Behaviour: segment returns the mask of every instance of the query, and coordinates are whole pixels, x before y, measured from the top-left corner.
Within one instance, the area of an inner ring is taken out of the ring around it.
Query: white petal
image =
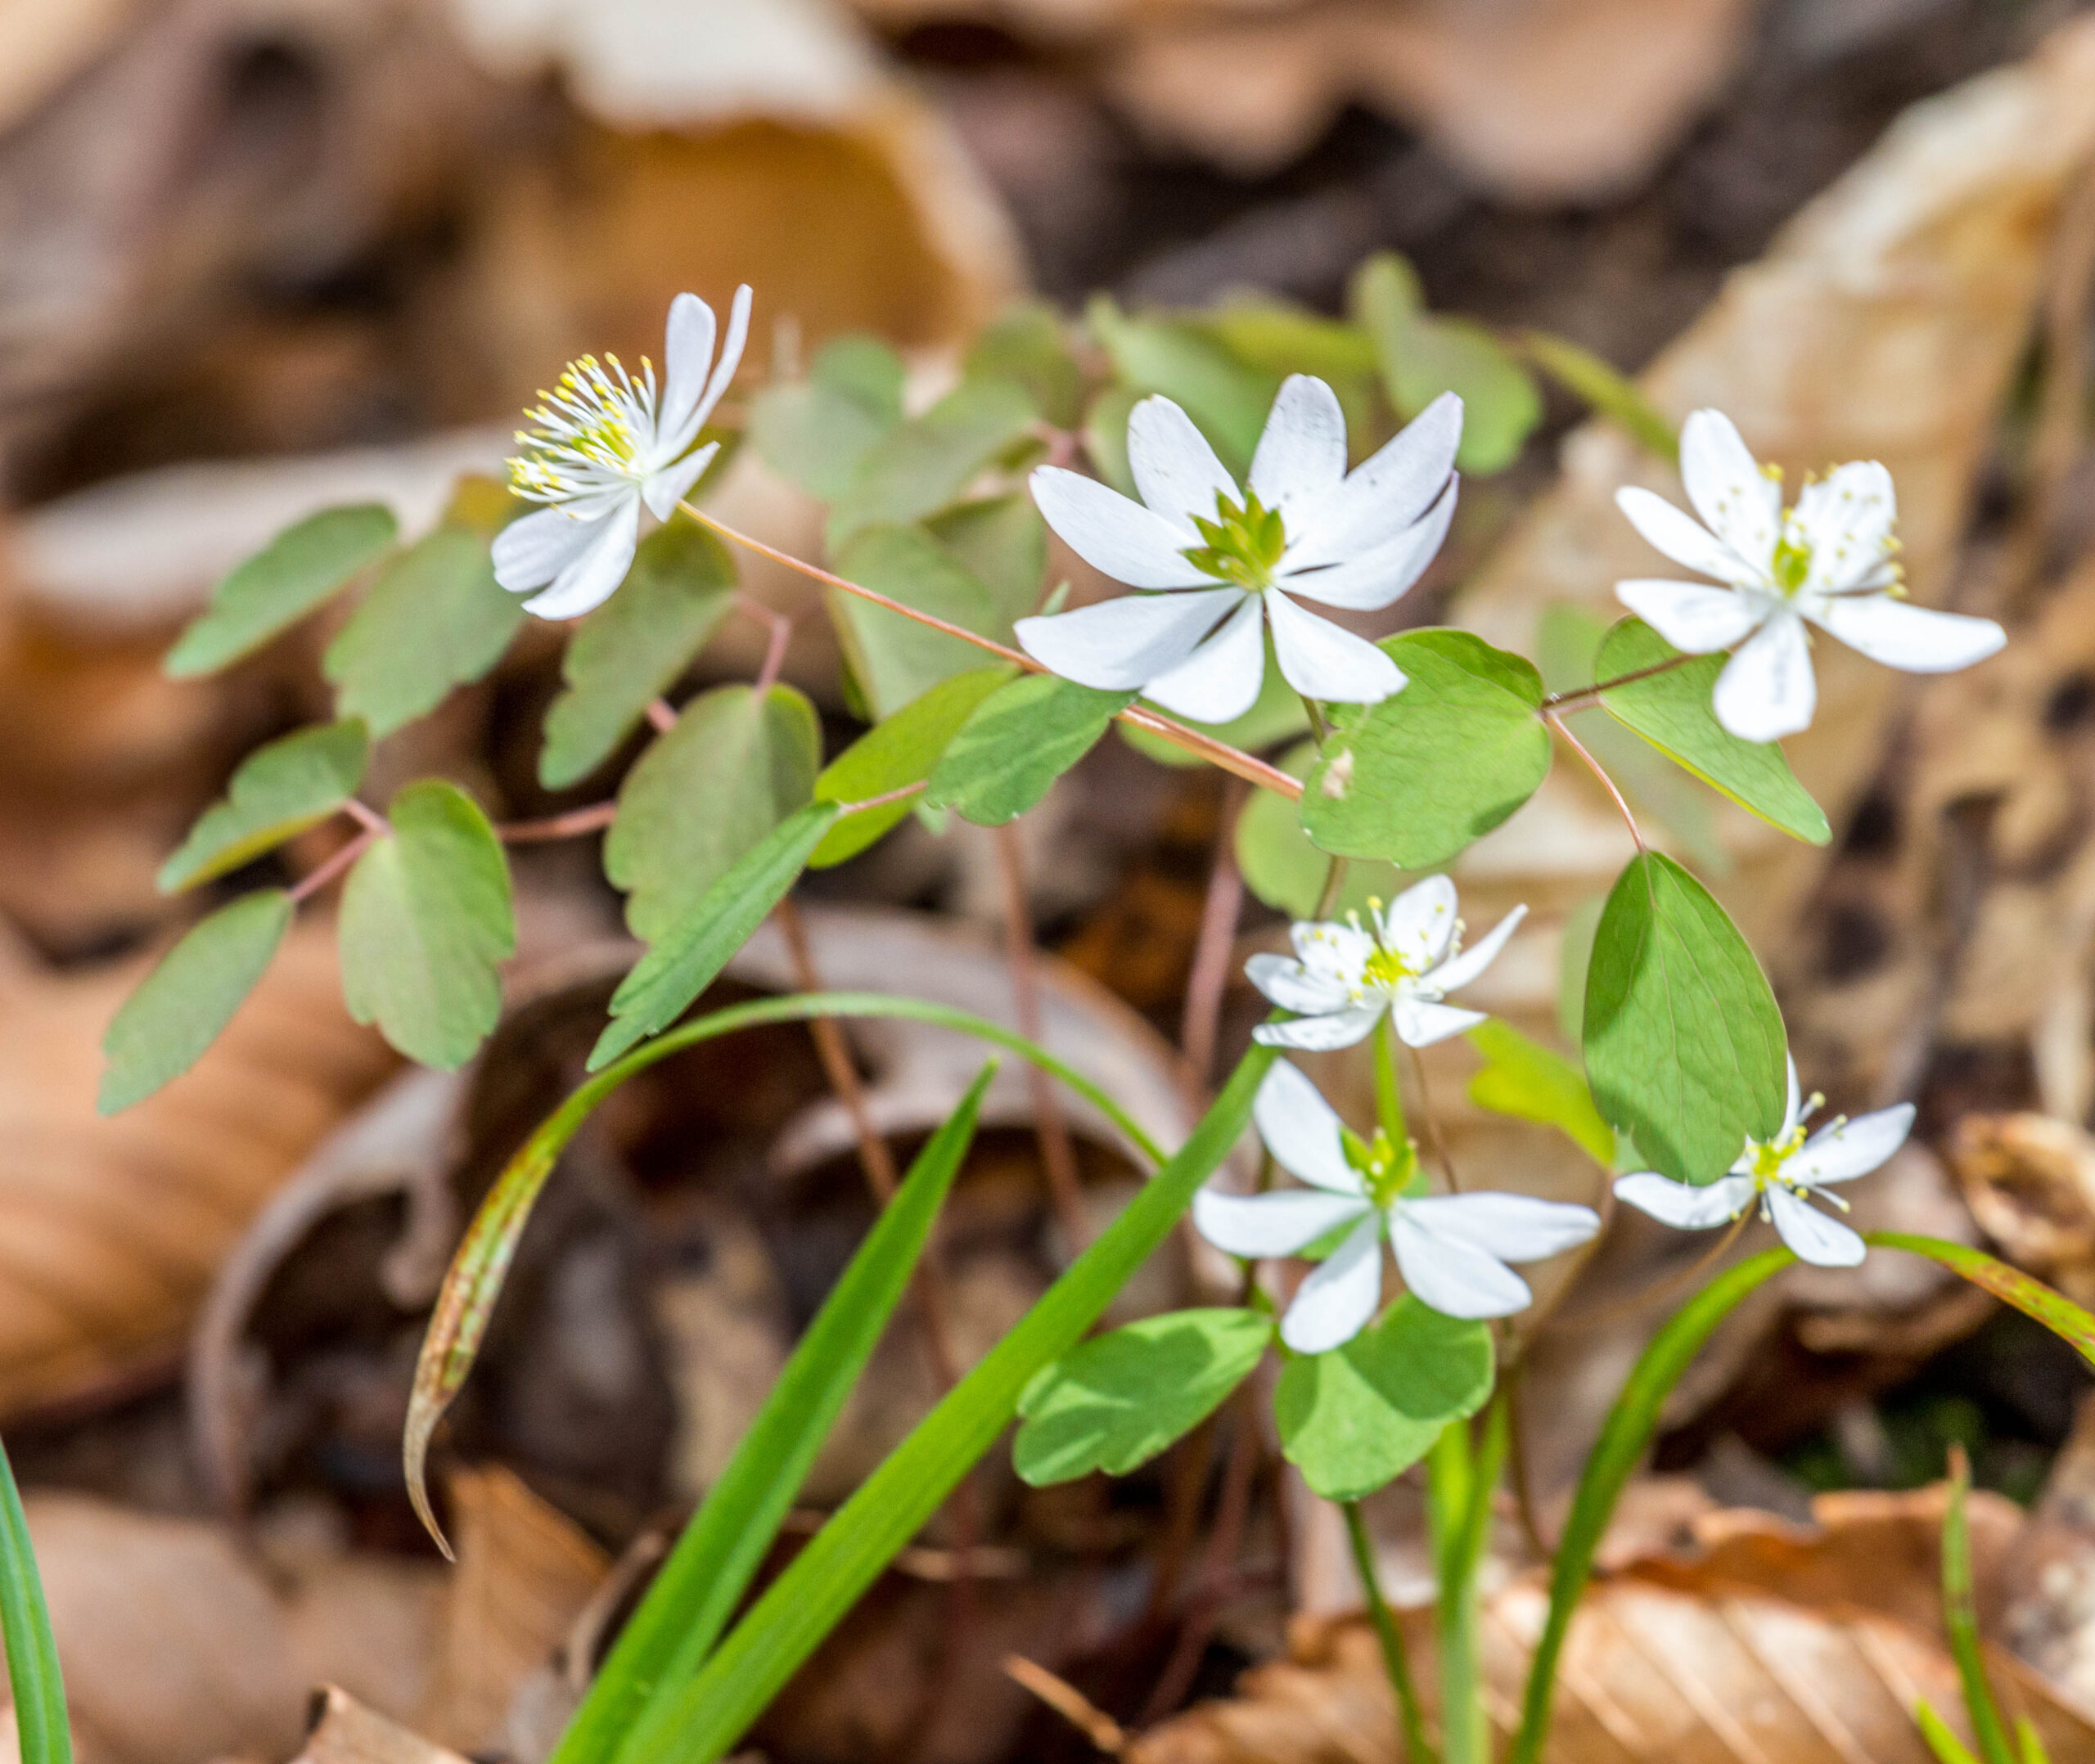
[[[1521,904],[1507,914],[1484,938],[1433,970],[1425,977],[1428,983],[1444,993],[1461,988],[1480,975],[1495,958],[1524,920],[1527,909]]]
[[[1915,1118],[1915,1105],[1906,1102],[1825,1128],[1813,1136],[1788,1162],[1784,1173],[1809,1186],[1849,1181],[1875,1170],[1886,1162],[1908,1139]]]
[[[1737,586],[1766,586],[1768,580],[1766,571],[1738,557],[1728,547],[1686,513],[1651,492],[1635,486],[1618,489],[1615,497],[1618,506],[1647,542],[1674,561],[1687,568]]]
[[[1298,956],[1312,973],[1349,987],[1359,983],[1365,965],[1376,952],[1376,938],[1358,925],[1340,920],[1318,922],[1297,921],[1291,926],[1290,937]]]
[[[1808,587],[1833,592],[1855,587],[1886,564],[1896,517],[1895,493],[1890,471],[1876,461],[1843,464],[1823,479],[1805,485],[1789,519],[1789,532],[1811,551]]]
[[[1304,1015],[1322,1015],[1341,1010],[1349,1003],[1349,996],[1344,986],[1308,971],[1300,961],[1267,952],[1252,956],[1246,962],[1245,974],[1256,988],[1277,1006]]]
[[[1650,1171],[1623,1176],[1614,1184],[1615,1196],[1667,1225],[1683,1230],[1705,1229],[1731,1222],[1752,1204],[1758,1185],[1751,1176],[1728,1176],[1701,1187],[1688,1185]]]
[[[738,368],[746,344],[753,296],[750,286],[742,284],[733,296],[728,329],[718,362],[696,407],[686,421],[695,434],[723,394]]]
[[[659,520],[667,519],[719,451],[717,441],[696,449],[669,466],[651,475],[643,484],[642,495],[649,510]]]
[[[1370,1034],[1385,1007],[1379,1002],[1327,1015],[1307,1015],[1281,1024],[1262,1024],[1253,1030],[1253,1038],[1262,1045],[1289,1047],[1304,1051],[1327,1051],[1356,1044]]]
[[[1451,1038],[1488,1021],[1488,1014],[1401,996],[1392,1005],[1392,1024],[1399,1038],[1409,1046],[1421,1049]]]
[[[1378,912],[1376,921],[1382,945],[1397,955],[1413,974],[1422,974],[1439,963],[1452,943],[1458,921],[1458,899],[1455,885],[1448,875],[1442,874],[1429,876],[1402,891]]]
[[[1397,1208],[1391,1223],[1390,1237],[1400,1272],[1412,1294],[1430,1307],[1453,1318],[1477,1319],[1511,1315],[1530,1304],[1533,1294],[1525,1281],[1495,1257],[1476,1245],[1435,1231],[1415,1217],[1416,1204]]]
[[[1339,1118],[1306,1074],[1284,1060],[1272,1066],[1255,1097],[1254,1119],[1262,1139],[1282,1166],[1302,1181],[1332,1193],[1356,1196],[1364,1194],[1362,1178],[1344,1156]]]
[[[1205,1187],[1196,1193],[1192,1209],[1195,1226],[1210,1244],[1230,1254],[1267,1258],[1292,1254],[1371,1208],[1367,1199],[1309,1190],[1289,1190],[1251,1196],[1234,1195]]]
[[[717,326],[716,317],[710,305],[693,293],[678,294],[670,305],[666,327],[665,376],[657,418],[658,431],[671,434],[686,423],[696,410],[712,362]]]
[[[1273,630],[1276,657],[1286,682],[1305,697],[1327,702],[1376,703],[1392,695],[1403,687],[1407,677],[1385,653],[1371,642],[1299,607],[1277,589],[1267,591],[1264,596]]]
[[[1678,649],[1691,654],[1702,654],[1729,648],[1750,634],[1769,614],[1771,601],[1750,591],[1662,579],[1641,578],[1619,581],[1615,587],[1618,599]]]
[[[1692,412],[1683,426],[1680,445],[1682,479],[1691,502],[1704,523],[1743,563],[1764,571],[1769,568],[1782,529],[1780,483],[1762,471],[1730,420],[1717,411],[1706,409]]]
[[[1247,595],[1237,611],[1183,663],[1147,683],[1146,696],[1168,711],[1199,722],[1225,723],[1245,714],[1256,701],[1263,680],[1265,652],[1263,619],[1258,596]]]
[[[1050,527],[1085,561],[1114,579],[1140,589],[1176,589],[1208,586],[1214,582],[1186,560],[1183,551],[1201,545],[1200,535],[1188,526],[1171,522],[1094,479],[1060,467],[1040,466],[1028,479],[1036,503]]]
[[[1152,395],[1137,403],[1130,415],[1128,437],[1129,466],[1143,502],[1151,510],[1176,523],[1185,523],[1192,515],[1212,520],[1216,516],[1218,496],[1239,500],[1238,487],[1192,421],[1178,404],[1161,395]]]
[[[1836,596],[1809,603],[1813,620],[1840,641],[1878,663],[1904,671],[1927,673],[1955,671],[1971,665],[1998,651],[2005,643],[2004,630],[1992,620],[1923,609],[1886,593]]]
[[[1289,559],[1293,569],[1341,563],[1388,542],[1419,519],[1439,497],[1453,469],[1462,431],[1462,410],[1461,399],[1451,393],[1443,394],[1306,514],[1302,548]]]
[[[1297,373],[1286,378],[1274,401],[1256,448],[1249,473],[1249,486],[1267,508],[1295,515],[1335,488],[1345,475],[1347,450],[1345,417],[1336,394],[1323,380]]]
[[[1354,1229],[1338,1250],[1306,1277],[1282,1321],[1282,1342],[1298,1353],[1313,1354],[1330,1351],[1352,1339],[1372,1320],[1380,1303],[1381,1279],[1381,1220],[1371,1212]]]
[[[603,520],[588,548],[565,566],[545,591],[525,604],[526,610],[548,621],[571,619],[586,614],[608,600],[623,582],[635,555],[640,507],[637,495]]]
[[[1545,1258],[1588,1240],[1599,1228],[1599,1216],[1590,1208],[1501,1190],[1426,1197],[1400,1203],[1400,1212],[1438,1236],[1470,1244],[1505,1262],[1524,1262]]]
[[[1219,587],[1211,591],[1123,596],[1063,614],[1020,619],[1014,628],[1020,646],[1050,671],[1084,685],[1106,690],[1138,689],[1178,665],[1193,651],[1220,615],[1243,597],[1243,590]]]
[[[1822,1267],[1854,1267],[1863,1261],[1867,1249],[1863,1240],[1848,1226],[1817,1210],[1785,1187],[1771,1184],[1767,1198],[1774,1225],[1785,1244],[1804,1261]]]
[[[1816,686],[1802,620],[1786,607],[1772,614],[1763,628],[1735,653],[1719,676],[1713,696],[1713,708],[1719,722],[1731,733],[1747,741],[1767,742],[1809,727],[1815,709]]]
[[[1293,555],[1284,559],[1277,579],[1287,591],[1329,605],[1355,610],[1377,610],[1389,605],[1414,585],[1444,542],[1456,504],[1458,481],[1452,475],[1439,497],[1421,519],[1376,547],[1323,569],[1299,569]]]
[[[600,520],[586,518],[562,507],[547,507],[514,521],[498,533],[492,544],[492,558],[498,583],[511,592],[526,592],[543,587],[584,551],[597,535]]]

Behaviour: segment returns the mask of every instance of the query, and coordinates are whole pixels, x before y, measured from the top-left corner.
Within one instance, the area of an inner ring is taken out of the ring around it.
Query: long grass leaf
[[[0,1622],[16,1714],[20,1764],[71,1764],[72,1752],[65,1691],[45,1598],[16,1481],[3,1447],[0,1448]]]

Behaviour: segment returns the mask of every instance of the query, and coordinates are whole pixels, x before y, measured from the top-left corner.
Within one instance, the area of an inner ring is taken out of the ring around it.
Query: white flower
[[[1399,1037],[1413,1048],[1430,1046],[1487,1020],[1485,1014],[1441,1003],[1446,994],[1475,980],[1494,960],[1525,916],[1525,906],[1516,907],[1479,943],[1459,954],[1462,929],[1454,885],[1446,875],[1434,875],[1409,888],[1384,908],[1372,902],[1366,927],[1355,914],[1343,922],[1297,922],[1290,931],[1297,959],[1264,953],[1250,958],[1246,976],[1272,1002],[1299,1015],[1291,1022],[1259,1025],[1253,1033],[1259,1042],[1322,1051],[1354,1044],[1369,1034],[1385,1010]]]
[[[1650,1171],[1625,1175],[1614,1185],[1616,1196],[1677,1229],[1705,1229],[1735,1221],[1758,1200],[1762,1217],[1772,1222],[1784,1242],[1801,1260],[1826,1267],[1854,1267],[1865,1258],[1865,1242],[1854,1230],[1808,1204],[1813,1195],[1845,1211],[1845,1203],[1824,1189],[1876,1170],[1906,1141],[1914,1120],[1914,1105],[1905,1103],[1855,1118],[1838,1118],[1806,1139],[1803,1123],[1823,1101],[1818,1095],[1801,1104],[1795,1061],[1789,1064],[1787,1103],[1782,1130],[1770,1142],[1748,1141],[1729,1174],[1705,1186],[1692,1186]]]
[[[1711,409],[1689,416],[1681,434],[1680,475],[1701,524],[1650,491],[1630,487],[1617,491],[1617,504],[1650,543],[1679,565],[1719,579],[1723,587],[1669,580],[1626,580],[1615,584],[1619,599],[1678,649],[1699,655],[1738,646],[1714,688],[1714,710],[1723,727],[1741,739],[1764,742],[1803,730],[1811,722],[1817,698],[1805,620],[1882,664],[1914,673],[1950,672],[1976,663],[2002,648],[2005,634],[1994,621],[1917,608],[1903,597],[1896,555],[1895,488],[1889,471],[1876,461],[1850,462],[1805,485],[1795,506],[1784,513],[1778,475],[1758,466],[1729,419]]]
[[[503,529],[493,544],[497,581],[513,593],[538,592],[526,610],[550,620],[574,618],[603,603],[622,583],[634,555],[642,505],[658,519],[666,519],[717,452],[717,443],[694,450],[693,443],[738,367],[747,333],[752,291],[746,286],[737,289],[717,366],[713,360],[717,322],[710,306],[690,292],[678,295],[669,307],[665,345],[666,375],[659,394],[652,364],[644,358],[637,379],[614,357],[587,357],[570,364],[541,405],[526,413],[538,428],[518,434],[522,452],[510,462],[516,494],[547,506]]]
[[[1298,1353],[1319,1353],[1345,1343],[1367,1325],[1379,1307],[1381,1292],[1381,1240],[1386,1232],[1406,1285],[1422,1303],[1451,1316],[1475,1320],[1512,1314],[1531,1303],[1530,1289],[1506,1263],[1539,1260],[1585,1241],[1598,1229],[1598,1216],[1588,1208],[1496,1191],[1436,1196],[1405,1193],[1417,1164],[1410,1146],[1399,1152],[1378,1132],[1361,1169],[1347,1159],[1339,1118],[1305,1075],[1284,1061],[1270,1070],[1254,1102],[1259,1132],[1280,1164],[1313,1187],[1246,1197],[1203,1188],[1192,1204],[1196,1226],[1213,1244],[1232,1255],[1259,1258],[1292,1255],[1342,1226],[1352,1226],[1339,1248],[1303,1281],[1282,1323],[1282,1339]]]
[[[1102,690],[1138,689],[1167,709],[1201,722],[1228,722],[1250,709],[1264,678],[1264,622],[1270,619],[1276,657],[1289,684],[1309,700],[1370,704],[1400,691],[1405,677],[1382,650],[1298,605],[1293,596],[1363,611],[1387,606],[1416,582],[1445,537],[1457,492],[1451,470],[1462,428],[1462,401],[1447,394],[1349,475],[1344,416],[1335,393],[1321,380],[1300,374],[1288,378],[1275,400],[1250,468],[1248,495],[1237,484],[1182,408],[1160,395],[1143,399],[1129,416],[1127,451],[1140,502],[1074,471],[1043,466],[1032,473],[1032,490],[1046,520],[1078,554],[1106,574],[1140,590],[1192,591],[1129,596],[1061,614],[1020,620],[1016,631],[1025,650],[1057,674]]]

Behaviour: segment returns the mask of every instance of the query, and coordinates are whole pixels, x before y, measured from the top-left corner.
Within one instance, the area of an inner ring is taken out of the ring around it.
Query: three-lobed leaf
[[[1729,657],[1713,653],[1604,691],[1600,701],[1612,717],[1696,776],[1760,818],[1809,844],[1827,844],[1831,832],[1822,811],[1793,776],[1778,744],[1746,742],[1722,727],[1711,708],[1714,687]],[[1604,638],[1594,665],[1598,679],[1614,679],[1667,664],[1680,654],[1649,626],[1633,617],[1617,623]]]
[[[158,885],[163,892],[179,892],[231,871],[339,811],[361,783],[369,757],[369,741],[363,723],[353,720],[300,731],[256,749],[235,771],[225,799],[206,810],[158,874]]]
[[[287,892],[268,889],[242,896],[199,922],[178,941],[122,1006],[102,1038],[106,1064],[97,1105],[105,1116],[132,1106],[190,1069],[222,1032],[267,969],[291,921],[295,907]]]
[[[1616,1148],[1615,1134],[1596,1107],[1584,1078],[1573,1064],[1495,1018],[1466,1032],[1466,1038],[1487,1063],[1470,1081],[1469,1096],[1480,1106],[1496,1113],[1557,1127],[1606,1169],[1613,1169]]]
[[[616,595],[582,621],[565,649],[562,666],[563,691],[547,711],[538,776],[547,789],[562,789],[586,777],[612,756],[645,714],[648,706],[682,675],[733,605],[737,580],[733,562],[716,536],[696,522],[679,516],[640,542],[633,567]]]
[[[615,885],[628,893],[624,916],[635,936],[652,942],[685,915],[731,866],[788,816],[810,800],[819,764],[819,727],[813,706],[795,688],[776,685],[760,695],[752,686],[719,686],[687,703],[670,730],[650,745],[627,775],[619,791],[618,812],[604,846],[604,869]]]
[[[836,556],[837,571],[851,580],[961,628],[1000,641],[1008,641],[1016,610],[951,547],[924,525],[872,527],[862,532]],[[875,721],[891,716],[940,681],[981,664],[984,653],[979,646],[854,596],[831,590],[828,602],[847,657]]]
[[[237,566],[216,586],[208,609],[186,628],[165,659],[166,672],[177,678],[212,673],[250,653],[304,617],[386,552],[398,530],[391,511],[380,505],[359,505],[322,511],[285,529],[260,551]]]
[[[471,1057],[498,1019],[502,999],[498,965],[514,951],[515,929],[508,866],[499,839],[483,812],[465,792],[441,780],[411,782],[394,796],[386,814],[390,827],[355,863],[343,892],[339,934],[345,1001],[354,1019],[376,1024],[390,1043],[408,1057],[442,1069],[454,1069]]]
[[[926,799],[929,806],[950,808],[978,825],[1002,826],[1038,803],[1053,782],[1094,746],[1113,718],[1133,701],[1133,692],[1095,690],[1049,674],[1031,674],[1004,686],[982,702],[954,736],[930,776]]]
[[[1017,1411],[1024,1420],[1013,1444],[1014,1465],[1022,1479],[1036,1487],[1067,1481],[1097,1470],[1122,1476],[1150,1460],[1212,1413],[1258,1365],[1273,1334],[1271,1316],[1247,1309],[1217,1307],[1185,1310],[1145,1319],[1088,1341],[1033,1378],[1020,1397]]]
[[[980,472],[1029,438],[1039,414],[1025,389],[1007,379],[966,380],[927,410],[887,431],[857,461],[845,490],[832,503],[828,526],[829,543],[835,551],[868,526],[905,524],[951,504]]]
[[[1531,665],[1462,630],[1430,629],[1406,632],[1380,644],[1408,678],[1402,691],[1375,705],[1332,707],[1331,733],[1306,782],[1301,808],[1302,824],[1317,845],[1327,852],[1354,857],[1379,857],[1409,870],[1444,863],[1514,813],[1543,782],[1552,761],[1549,735],[1536,713],[1543,695],[1541,679]]]
[[[1493,1342],[1486,1323],[1446,1317],[1407,1293],[1379,1321],[1336,1350],[1291,1359],[1283,1370],[1274,1397],[1283,1454],[1318,1494],[1337,1501],[1358,1499],[1385,1486],[1426,1454],[1448,1422],[1473,1415],[1490,1395],[1494,1375]]]
[[[494,667],[525,617],[522,599],[503,590],[495,579],[487,537],[467,526],[446,522],[392,560],[327,650],[322,664],[325,677],[337,688],[336,715],[363,718],[376,739],[435,709],[455,686],[478,680]]]
[[[1754,954],[1721,907],[1693,876],[1669,857],[1646,852],[1626,866],[1604,907],[1588,967],[1583,1039],[1586,1071],[1595,1103],[1611,1125],[1630,1133],[1651,1167],[1677,1180],[1697,1185],[1715,1181],[1738,1159],[1746,1139],[1771,1140],[1782,1124],[1786,1088],[1786,1035],[1779,1010]]]

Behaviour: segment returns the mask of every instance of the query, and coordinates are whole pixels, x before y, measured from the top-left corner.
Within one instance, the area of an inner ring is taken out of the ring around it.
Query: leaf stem
[[[1962,1442],[1953,1442],[1949,1448],[1947,1494],[1941,1544],[1941,1569],[1944,1624],[1962,1683],[1967,1712],[1984,1764],[2016,1764],[2015,1752],[1986,1675],[1978,1623],[1966,1505],[1971,1483],[1970,1465]]]
[[[1450,1193],[1460,1194],[1463,1187],[1455,1168],[1448,1143],[1434,1109],[1425,1064],[1420,1050],[1407,1046],[1416,1083],[1420,1115],[1426,1127],[1427,1138],[1442,1168]],[[1394,1036],[1391,1037],[1391,1051],[1394,1055]]]
[[[1358,1501],[1340,1502],[1355,1565],[1381,1651],[1385,1669],[1395,1697],[1407,1764],[1437,1764],[1437,1757],[1426,1737],[1420,1705],[1400,1633],[1380,1585],[1371,1539]]]
[[[1565,692],[1550,695],[1543,700],[1539,713],[1546,717],[1585,709],[1599,702],[1606,692],[1669,672],[1701,658],[1696,655],[1681,653],[1644,668]]]
[[[506,844],[525,844],[552,841],[598,832],[609,826],[616,817],[619,805],[614,799],[539,819],[497,824],[495,830],[498,838]]]
[[[1372,1033],[1374,1079],[1378,1123],[1394,1149],[1400,1151],[1408,1140],[1408,1128],[1396,1060],[1395,1045],[1389,1015],[1386,1011],[1379,1017]]]
[[[983,650],[1032,673],[1049,671],[1023,652],[800,559],[727,524],[687,502],[679,505],[683,512],[721,536],[836,590],[850,594]],[[1156,713],[1130,705],[1119,713],[1115,719],[1133,727],[1144,729],[1246,781],[1293,801],[1301,799],[1302,783],[1258,758]]]
[[[1235,858],[1235,831],[1247,792],[1233,780],[1225,790],[1213,862],[1186,992],[1182,1020],[1181,1047],[1187,1067],[1196,1083],[1205,1087],[1212,1071],[1222,1008],[1229,978],[1229,959],[1245,895],[1245,884]]]
[[[737,592],[734,605],[748,617],[768,628],[769,639],[765,655],[752,686],[755,695],[760,699],[765,695],[777,680],[794,627],[793,619],[747,592]]]
[[[289,897],[294,903],[303,902],[322,890],[356,862],[380,836],[380,830],[366,826],[321,864],[299,881],[289,890]]]
[[[1572,733],[1557,710],[1545,709],[1541,713],[1544,721],[1575,752],[1601,783],[1624,819],[1640,853],[1648,850],[1633,814],[1614,781],[1600,763]]]

